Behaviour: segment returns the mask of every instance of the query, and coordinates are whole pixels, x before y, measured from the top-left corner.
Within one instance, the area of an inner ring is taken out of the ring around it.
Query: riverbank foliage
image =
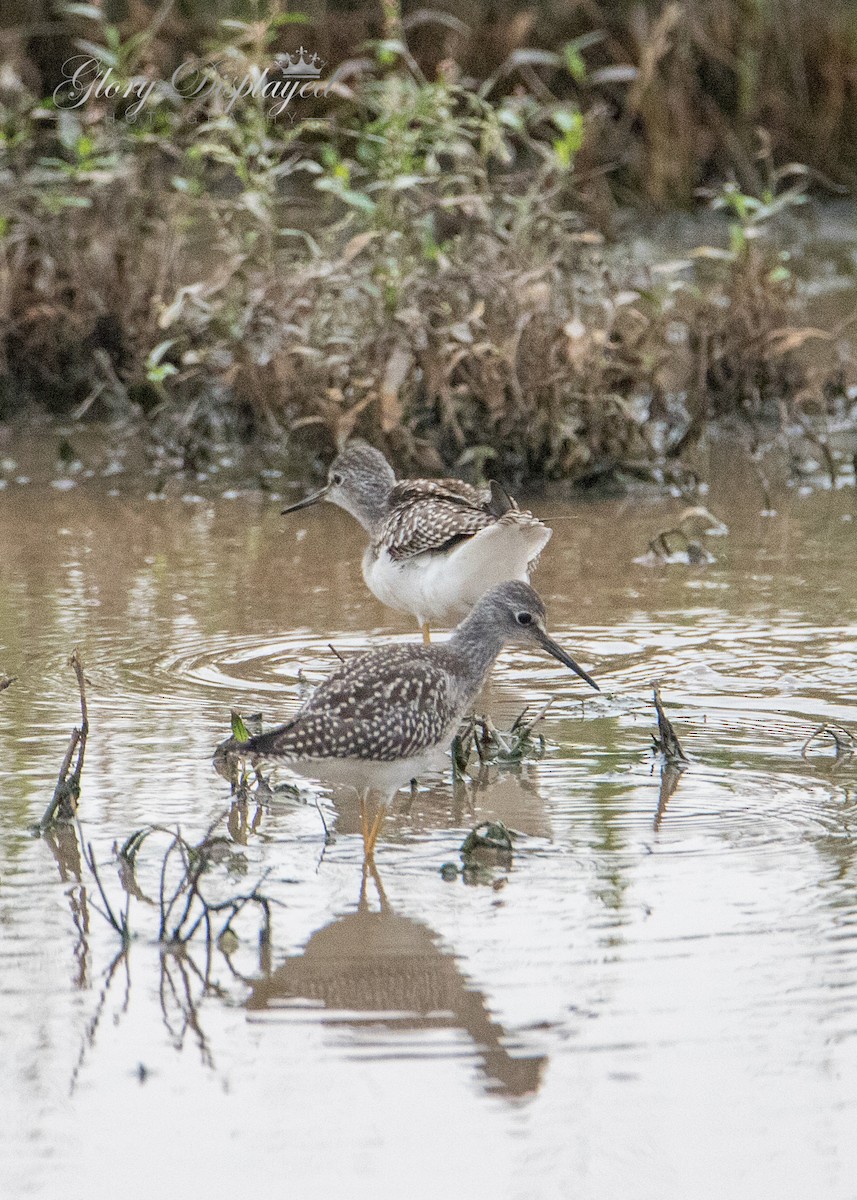
[[[802,354],[808,342],[831,334],[807,327],[781,234],[812,183],[847,179],[857,111],[846,63],[857,65],[857,38],[835,5],[813,22],[788,0],[775,21],[766,5],[594,6],[583,20],[576,6],[510,10],[489,29],[483,10],[470,27],[454,12],[405,11],[390,3],[350,24],[333,10],[315,27],[277,10],[218,23],[134,4],[123,23],[90,5],[70,5],[52,51],[28,56],[24,37],[0,80],[3,214],[0,223],[0,421],[36,402],[62,418],[111,420],[139,433],[168,464],[199,469],[222,443],[284,437],[305,464],[354,433],[381,444],[402,468],[500,474],[505,479],[590,481],[617,474],[670,474],[716,417],[782,426],[848,412],[842,366],[831,353],[821,365]],[[201,86],[193,98],[168,86],[175,66],[190,62],[202,81],[253,79],[300,43],[319,45],[339,64],[325,96],[303,98],[275,117],[263,101]],[[714,242],[663,264],[625,252],[629,199],[638,206],[706,203],[722,217]],[[110,70],[119,98],[56,88],[68,48]],[[837,47],[837,72],[823,68],[822,39]]]

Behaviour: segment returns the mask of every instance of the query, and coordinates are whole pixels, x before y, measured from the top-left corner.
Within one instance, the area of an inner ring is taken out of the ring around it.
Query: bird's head
[[[512,642],[536,645],[565,665],[596,690],[600,690],[596,682],[549,636],[546,626],[546,609],[539,595],[530,585],[520,581],[508,581],[494,587],[482,597],[474,610],[475,619],[489,621],[505,644]]]
[[[396,481],[394,472],[382,453],[363,441],[355,440],[347,445],[332,462],[329,468],[327,482],[324,487],[283,510],[283,514],[294,512],[324,500],[334,503],[351,514],[370,532],[386,511],[387,498]]]

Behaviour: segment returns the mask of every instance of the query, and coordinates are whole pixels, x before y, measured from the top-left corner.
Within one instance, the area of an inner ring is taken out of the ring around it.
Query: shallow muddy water
[[[112,849],[145,824],[177,825],[194,842],[230,807],[230,787],[210,765],[233,708],[276,722],[294,709],[301,687],[332,669],[333,655],[417,632],[366,594],[359,575],[360,533],[344,514],[327,508],[280,518],[276,499],[252,493],[147,496],[145,484],[110,475],[55,489],[26,466],[6,467],[0,498],[0,674],[19,679],[0,694],[0,1058],[3,1068],[0,1192],[4,1197],[234,1197],[250,1190],[292,1197],[643,1197],[857,1197],[857,766],[845,733],[804,743],[825,722],[857,731],[857,507],[854,488],[775,494],[776,515],[764,515],[755,477],[723,453],[707,504],[731,532],[702,539],[715,560],[707,565],[642,562],[650,539],[677,521],[679,499],[537,504],[556,532],[536,576],[556,637],[601,683],[598,697],[552,660],[514,649],[502,655],[482,706],[506,727],[523,706],[549,700],[543,756],[454,783],[448,770],[399,795],[378,842],[376,877],[363,878],[357,803],[347,797],[273,795],[266,804],[234,809],[219,827],[222,854],[206,885],[216,900],[249,893],[257,882],[271,905],[270,939],[259,941],[259,907],[249,903],[220,947],[195,937],[184,957],[159,950],[157,897],[168,834],[153,834],[140,851],[128,953],[100,911],[105,904],[80,856],[79,835],[91,844],[107,899],[118,912],[126,905]],[[35,838],[80,708],[68,655],[77,645],[86,668],[90,723],[77,830]],[[470,828],[496,818],[518,833],[512,861],[444,878]],[[654,679],[691,761],[668,798],[652,751]]]

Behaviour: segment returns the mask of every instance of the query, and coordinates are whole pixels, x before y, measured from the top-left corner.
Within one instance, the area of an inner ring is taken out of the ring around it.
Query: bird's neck
[[[379,478],[363,488],[359,496],[349,496],[335,501],[353,516],[370,536],[374,540],[380,532],[389,513],[390,507],[390,496],[396,481],[391,470],[389,478]]]
[[[455,658],[466,668],[467,675],[473,679],[473,696],[478,692],[485,680],[495,660],[504,646],[504,639],[499,633],[495,622],[477,606],[458,626],[447,644]]]

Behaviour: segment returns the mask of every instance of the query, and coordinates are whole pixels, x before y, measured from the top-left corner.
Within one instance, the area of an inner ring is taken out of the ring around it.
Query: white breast
[[[530,566],[549,542],[552,531],[532,516],[525,520],[501,520],[462,542],[450,551],[422,554],[404,561],[394,561],[384,548],[376,555],[370,546],[365,553],[362,566],[366,585],[382,603],[396,610],[412,614],[420,623],[453,622],[468,611],[485,592],[495,585],[510,580],[529,581]]]

